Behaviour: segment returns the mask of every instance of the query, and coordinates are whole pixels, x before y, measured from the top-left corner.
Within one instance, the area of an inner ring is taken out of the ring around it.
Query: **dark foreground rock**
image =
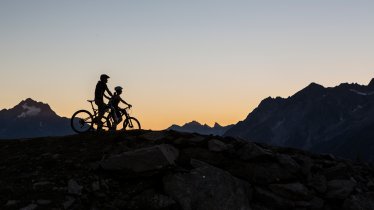
[[[369,165],[336,158],[330,155],[317,155],[294,149],[271,147],[229,138],[182,133],[171,131],[158,132],[152,131],[136,131],[125,133],[89,134],[55,138],[42,138],[26,140],[0,141],[0,209],[110,209],[205,210],[223,210],[322,209],[335,210],[374,209],[374,169]]]

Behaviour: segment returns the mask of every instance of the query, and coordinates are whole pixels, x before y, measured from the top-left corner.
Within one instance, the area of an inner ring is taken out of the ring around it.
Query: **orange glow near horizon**
[[[140,120],[143,129],[162,130],[167,128],[174,124],[181,125],[195,120],[202,124],[207,124],[212,127],[216,122],[223,126],[231,124],[235,124],[246,118],[249,113],[264,99],[269,96],[274,97],[280,96],[286,98],[293,95],[298,91],[307,86],[310,82],[301,85],[297,85],[293,88],[277,87],[255,88],[264,92],[244,91],[241,93],[244,95],[221,95],[222,100],[214,100],[210,101],[202,95],[193,95],[191,99],[175,100],[171,97],[167,102],[165,97],[158,97],[164,99],[159,101],[154,101],[154,103],[150,103],[151,99],[137,97],[135,93],[128,94],[128,98],[123,94],[123,98],[134,106],[130,114]],[[60,116],[70,118],[75,111],[82,109],[91,110],[90,104],[85,100],[93,97],[85,96],[81,93],[69,98],[61,99],[61,94],[51,94],[44,93],[34,96],[28,96],[8,98],[8,105],[3,104],[1,108],[12,108],[22,100],[30,97],[37,101],[48,103],[55,112]],[[329,85],[321,84],[326,87],[335,86],[341,82]],[[365,85],[371,80],[366,78],[367,82],[361,82]],[[185,103],[189,101],[199,101],[196,103]],[[87,93],[92,92],[93,90],[85,92]],[[13,102],[12,106],[10,102]],[[218,101],[221,103],[216,103]]]
[[[28,97],[49,104],[59,116],[69,117],[78,109],[91,109],[86,100],[93,98],[95,86],[100,74],[105,73],[110,76],[108,86],[111,90],[119,85],[124,87],[123,98],[133,106],[132,114],[140,120],[143,128],[159,130],[175,124],[181,125],[194,120],[211,126],[216,122],[222,125],[234,124],[243,119],[266,97],[290,97],[313,81],[327,87],[332,87],[344,82],[366,84],[374,77],[374,26],[374,1],[359,2],[349,1],[282,1],[276,0],[260,1],[106,1],[20,1],[0,1],[0,96],[0,109],[11,108]]]

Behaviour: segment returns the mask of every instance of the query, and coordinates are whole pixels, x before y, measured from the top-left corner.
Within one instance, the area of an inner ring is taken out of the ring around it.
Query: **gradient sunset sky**
[[[102,72],[110,75],[108,86],[112,89],[119,84],[124,87],[123,98],[133,105],[133,115],[139,119],[145,129],[163,129],[173,124],[182,124],[194,120],[211,125],[215,122],[225,125],[243,120],[265,97],[288,97],[313,82],[329,87],[345,82],[367,84],[374,75],[374,1],[370,0],[193,0],[186,1],[168,0],[92,0],[88,1],[78,0],[0,0],[0,109],[12,107],[29,97],[49,104],[59,115],[69,117],[78,109],[90,109],[86,99],[93,99],[95,86]]]

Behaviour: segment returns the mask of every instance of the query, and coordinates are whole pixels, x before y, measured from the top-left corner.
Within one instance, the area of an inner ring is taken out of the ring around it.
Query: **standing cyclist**
[[[97,120],[98,127],[98,131],[102,129],[102,122],[101,120],[105,112],[106,107],[107,107],[105,103],[104,102],[104,97],[108,99],[110,99],[113,95],[109,90],[106,83],[108,82],[108,78],[110,78],[108,75],[104,74],[103,73],[100,77],[100,81],[98,81],[98,82],[95,89],[95,102],[98,107],[98,116],[96,120]],[[110,96],[110,97],[105,94],[106,91]]]

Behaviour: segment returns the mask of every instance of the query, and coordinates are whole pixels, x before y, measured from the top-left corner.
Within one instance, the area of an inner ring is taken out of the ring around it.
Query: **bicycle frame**
[[[87,101],[90,102],[93,112],[93,116],[96,117],[98,114],[98,109],[95,109],[95,108],[93,104],[94,101],[89,101],[91,100]]]
[[[124,116],[125,114],[126,119],[125,117],[125,121],[127,121],[129,122],[130,127],[132,127],[133,126],[131,120],[128,121],[128,119],[130,118],[130,116],[128,112],[127,113],[127,109],[129,109],[129,107],[127,107],[122,110],[123,114]]]
[[[96,101],[92,100],[88,100],[86,101],[90,102],[93,113],[93,117],[95,118],[98,117],[98,112],[99,112],[98,108],[94,108],[96,107],[92,104]],[[104,118],[105,113],[110,113],[111,108],[108,104],[104,112],[103,116]],[[106,127],[105,125],[102,127]],[[96,122],[95,124],[97,124]]]
[[[128,114],[127,109],[129,109],[129,107],[125,107],[125,108],[122,109],[122,108],[119,110],[120,116],[118,116],[116,117],[122,118],[123,116],[126,118],[116,123],[113,119],[113,123],[115,123],[115,127],[116,126],[122,122],[124,121],[128,121],[130,126],[131,128],[133,125],[131,121],[129,121],[128,120],[130,117],[129,112]],[[109,111],[110,109],[113,113],[115,110],[115,108],[109,105]]]

